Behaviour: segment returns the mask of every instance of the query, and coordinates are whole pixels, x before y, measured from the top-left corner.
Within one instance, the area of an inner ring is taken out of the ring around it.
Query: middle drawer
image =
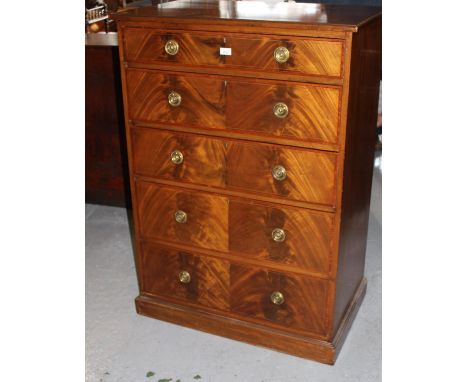
[[[334,227],[334,215],[302,208],[288,207],[259,203],[246,199],[226,197],[210,193],[186,191],[182,189],[163,186],[148,182],[137,181],[136,188],[141,234],[143,238],[154,239],[227,253],[242,258],[268,262],[272,265],[286,265],[306,269],[327,277],[329,273],[332,243],[332,234]]]
[[[287,199],[331,206],[335,206],[335,173],[338,154],[308,149],[287,148],[282,146],[208,137],[190,134],[174,133],[148,128],[132,128],[133,162],[135,174],[162,179],[265,195],[271,197]]]

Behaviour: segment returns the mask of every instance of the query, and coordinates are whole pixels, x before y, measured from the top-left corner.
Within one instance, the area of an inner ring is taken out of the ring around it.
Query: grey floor
[[[353,381],[368,382],[381,380],[381,234],[382,219],[381,206],[382,184],[381,159],[377,156],[374,175],[365,273],[368,279],[367,294],[337,361],[334,366],[329,366],[189,329],[137,315],[134,306],[134,299],[138,292],[126,209],[86,204],[86,382],[124,381],[129,382],[170,380],[183,382],[192,381],[228,382],[233,381],[258,382],[302,381],[327,382]],[[154,372],[153,376],[147,377],[147,372]]]

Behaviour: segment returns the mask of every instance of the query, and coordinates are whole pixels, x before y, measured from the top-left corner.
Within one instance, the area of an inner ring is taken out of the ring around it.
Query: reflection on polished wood
[[[117,17],[130,21],[148,22],[163,19],[170,19],[177,18],[190,20],[192,23],[212,21],[244,21],[255,20],[261,22],[275,22],[313,25],[325,27],[329,29],[356,31],[358,27],[379,16],[380,11],[377,7],[356,5],[350,6],[343,6],[332,4],[313,4],[303,3],[247,1],[211,0],[192,1],[180,0],[169,3],[163,4],[158,7],[149,7],[139,8],[126,13],[122,13]]]

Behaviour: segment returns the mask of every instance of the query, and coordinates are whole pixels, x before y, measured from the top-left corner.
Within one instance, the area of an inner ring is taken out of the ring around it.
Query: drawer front
[[[188,192],[176,189],[163,187],[147,182],[137,182],[136,187],[141,234],[146,237],[179,242],[205,248],[227,251],[228,247],[228,198],[202,193]]]
[[[267,321],[290,328],[313,332],[325,336],[326,326],[327,282],[309,277],[288,275],[282,273],[247,267],[231,263],[230,273],[231,311],[245,316]]]
[[[295,208],[274,207],[231,200],[229,204],[229,247],[231,251],[242,254],[248,258],[253,258],[278,264],[285,264],[317,272],[325,276],[329,276],[331,253],[331,245],[333,225],[333,214],[321,213],[303,209]]]
[[[233,190],[326,205],[335,205],[335,172],[337,155],[333,153],[304,149],[291,149],[275,145],[235,141],[226,139],[204,137],[190,134],[174,133],[148,128],[133,128],[132,132],[135,172],[140,175],[153,176],[158,178],[211,186]],[[279,180],[273,176],[273,170],[280,166],[285,169],[285,178]],[[177,151],[183,156],[182,162],[178,164],[172,163],[172,155]]]
[[[129,97],[129,118],[135,121],[185,126],[200,129],[226,130],[301,141],[337,144],[341,92],[339,87],[269,81],[251,82],[218,76],[202,77],[195,75],[169,75],[154,71],[130,69],[127,72],[127,85]],[[180,97],[180,105],[170,106],[168,96],[175,91]]]
[[[339,88],[314,85],[284,84],[280,82],[274,83],[257,83],[238,81],[229,81],[228,86],[226,113],[226,119],[230,129],[251,132],[304,141],[314,141],[328,143],[336,143],[338,138],[340,92]],[[286,110],[282,115],[281,110]]]
[[[210,128],[225,129],[226,82],[221,80],[207,77],[167,75],[156,71],[134,70],[127,70],[128,109],[129,113],[129,118],[135,121],[154,122],[165,124],[181,125],[199,128]],[[171,106],[168,99],[169,95],[174,92],[181,96],[180,106]]]
[[[165,179],[225,188],[226,154],[227,144],[219,139],[214,139],[193,135],[171,133],[154,129],[132,128],[133,162],[136,174]]]
[[[227,154],[227,172],[226,181],[228,187],[271,196],[327,205],[335,206],[335,170],[337,163],[337,154],[301,149],[289,149],[279,146],[273,145],[246,143],[232,143],[229,147]]]
[[[126,28],[124,32],[124,47],[127,61],[154,64],[165,64],[187,66],[198,66],[254,70],[281,73],[303,74],[332,77],[342,77],[342,65],[343,45],[341,41],[322,39],[307,38],[263,36],[232,34],[168,32],[154,29]],[[275,57],[275,51],[280,48],[286,54],[285,47],[289,56],[285,62],[278,62]],[[168,46],[169,54],[166,50],[166,45],[169,41],[174,42],[171,47]],[[221,52],[220,48],[230,48],[230,52]]]
[[[141,275],[143,292],[159,295],[205,306],[225,310],[229,310],[229,263],[223,260],[194,255],[148,243],[143,243]]]

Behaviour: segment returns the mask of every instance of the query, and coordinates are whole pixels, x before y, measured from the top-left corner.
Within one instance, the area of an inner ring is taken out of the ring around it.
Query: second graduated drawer
[[[267,196],[331,206],[335,206],[335,173],[337,158],[335,153],[307,149],[287,148],[283,146],[225,139],[180,133],[174,133],[162,130],[146,128],[133,128],[131,135],[132,139],[134,172],[139,175],[174,181],[251,193],[262,194]]]
[[[332,242],[332,233],[334,226],[334,214],[299,208],[259,203],[247,199],[233,198],[205,192],[193,192],[178,188],[163,186],[148,182],[138,181],[135,187],[139,202],[137,206],[142,236],[149,239],[158,240],[198,248],[208,249],[231,254],[241,258],[267,262],[271,265],[286,265],[312,271],[326,278],[329,274]]]
[[[341,87],[291,82],[241,79],[219,76],[205,76],[194,74],[174,74],[156,71],[133,69],[127,69],[128,104],[129,118],[135,122],[176,125],[196,129],[225,131],[286,140],[294,140],[308,143],[336,145],[338,141],[338,131],[340,120]]]

